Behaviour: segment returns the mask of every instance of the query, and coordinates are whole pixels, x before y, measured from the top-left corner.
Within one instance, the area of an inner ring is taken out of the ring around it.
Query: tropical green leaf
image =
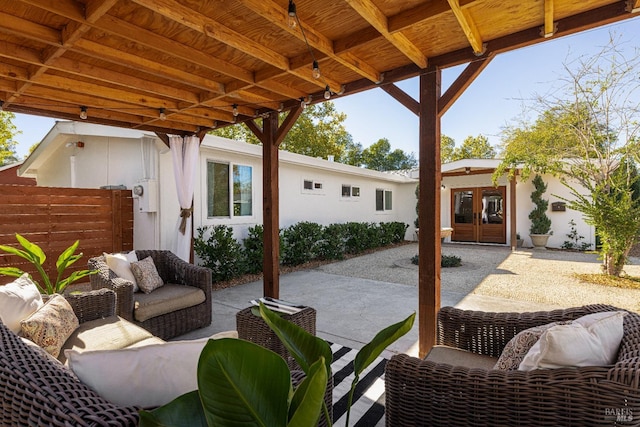
[[[260,312],[263,318],[268,325],[276,334],[281,341],[300,366],[303,371],[308,375],[310,366],[317,361],[320,357],[324,357],[327,373],[331,372],[332,353],[330,347],[326,341],[309,333],[302,328],[282,318],[272,311],[267,308],[261,303],[260,306]]]
[[[289,410],[290,415],[288,427],[316,427],[320,415],[320,411],[323,407],[328,377],[327,371],[325,367],[325,362],[323,356],[311,365],[309,374],[297,388],[291,402]]]
[[[392,325],[382,330],[366,345],[357,353],[354,362],[354,371],[356,378],[381,354],[384,349],[411,330],[415,319],[415,313],[412,313],[409,317],[402,321]]]
[[[198,386],[205,414],[209,425],[218,427],[233,426],[249,426],[282,427],[287,424],[288,408],[288,399],[291,386],[291,379],[288,366],[278,354],[251,342],[234,339],[209,340],[202,352],[198,366]]]
[[[79,244],[78,239],[73,244],[62,252],[59,256],[56,262],[56,266],[59,273],[65,269],[68,266],[72,264],[76,261],[82,257],[82,253],[75,255],[74,254]]]
[[[43,265],[46,260],[46,256],[43,250],[36,244],[31,242],[19,234],[16,234],[16,239],[23,247],[27,253],[31,254],[32,258],[32,262],[36,262],[40,265]]]
[[[0,275],[2,275],[14,277],[19,277],[23,275],[24,271],[16,267],[0,267]]]
[[[140,416],[139,427],[165,427],[169,426],[176,427],[207,427],[207,423],[204,414],[198,391],[197,390],[182,395],[165,405],[151,411],[140,410]]]
[[[10,254],[16,255],[22,258],[27,260],[32,261],[32,259],[31,254],[28,253],[23,250],[10,246],[4,245],[0,245],[0,250],[1,250]]]

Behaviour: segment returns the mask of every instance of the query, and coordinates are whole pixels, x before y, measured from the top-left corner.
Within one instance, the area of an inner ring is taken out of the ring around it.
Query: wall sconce
[[[471,170],[471,168],[469,167],[465,167],[465,172],[466,174],[470,174]]]
[[[441,184],[441,190],[445,190],[446,188],[447,187],[443,184]]]

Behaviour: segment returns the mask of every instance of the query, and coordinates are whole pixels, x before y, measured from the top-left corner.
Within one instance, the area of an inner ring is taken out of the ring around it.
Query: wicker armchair
[[[640,314],[628,313],[624,319],[624,334],[616,363],[612,366],[605,366],[536,370],[525,372],[461,367],[427,361],[405,355],[392,356],[386,367],[386,426],[478,426],[521,425],[525,426],[614,425],[640,425]],[[437,332],[437,344],[458,348],[498,358],[509,339],[524,329],[556,321],[571,320],[595,312],[619,310],[612,306],[592,305],[548,312],[518,313],[492,313],[464,311],[450,307],[443,307],[438,315]]]
[[[114,290],[117,295],[117,307],[116,314],[148,330],[154,335],[166,340],[183,334],[192,330],[210,325],[212,320],[211,271],[206,268],[187,263],[168,250],[136,250],[136,256],[141,260],[149,256],[152,257],[159,274],[165,283],[191,286],[201,289],[204,293],[205,299],[202,303],[189,307],[177,310],[141,321],[137,321],[135,317],[136,300],[141,295],[133,292],[133,284],[129,281],[118,277],[107,266],[104,256],[88,259],[88,269],[98,269],[98,273],[90,276],[92,289],[108,288]]]
[[[134,426],[138,424],[138,414],[136,407],[120,407],[105,400],[81,382],[77,378],[68,368],[29,345],[0,322],[0,425],[7,426]],[[112,291],[104,289],[75,296],[66,296],[81,324],[85,322],[112,315],[115,311],[115,295]]]

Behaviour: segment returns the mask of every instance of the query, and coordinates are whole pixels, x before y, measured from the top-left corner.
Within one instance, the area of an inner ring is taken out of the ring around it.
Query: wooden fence
[[[106,190],[44,187],[13,185],[0,185],[0,244],[19,247],[14,234],[18,233],[40,246],[47,256],[46,267],[52,280],[57,276],[55,264],[59,254],[79,239],[80,244],[76,253],[84,253],[83,257],[72,266],[69,271],[85,269],[89,258],[107,252],[129,251],[133,249],[133,198],[130,190]],[[32,274],[36,271],[30,264],[21,258],[0,251],[0,266],[14,266]],[[0,285],[14,280],[10,277],[0,276]],[[38,281],[38,274],[33,276]]]

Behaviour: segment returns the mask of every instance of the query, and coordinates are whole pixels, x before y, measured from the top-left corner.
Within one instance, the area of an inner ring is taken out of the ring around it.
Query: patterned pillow
[[[139,287],[144,293],[148,294],[164,285],[162,278],[159,275],[153,261],[152,257],[148,257],[140,261],[131,263],[131,269],[136,279],[136,281]]]
[[[62,296],[58,294],[53,294],[44,306],[34,313],[28,318],[21,322],[21,327],[23,336],[29,339],[53,356],[57,358],[64,343],[79,326],[79,322],[72,308],[66,299]]]
[[[517,370],[520,364],[533,345],[537,342],[542,334],[553,326],[570,323],[570,321],[566,322],[555,322],[530,328],[522,331],[515,336],[507,343],[493,369],[502,370]]]

